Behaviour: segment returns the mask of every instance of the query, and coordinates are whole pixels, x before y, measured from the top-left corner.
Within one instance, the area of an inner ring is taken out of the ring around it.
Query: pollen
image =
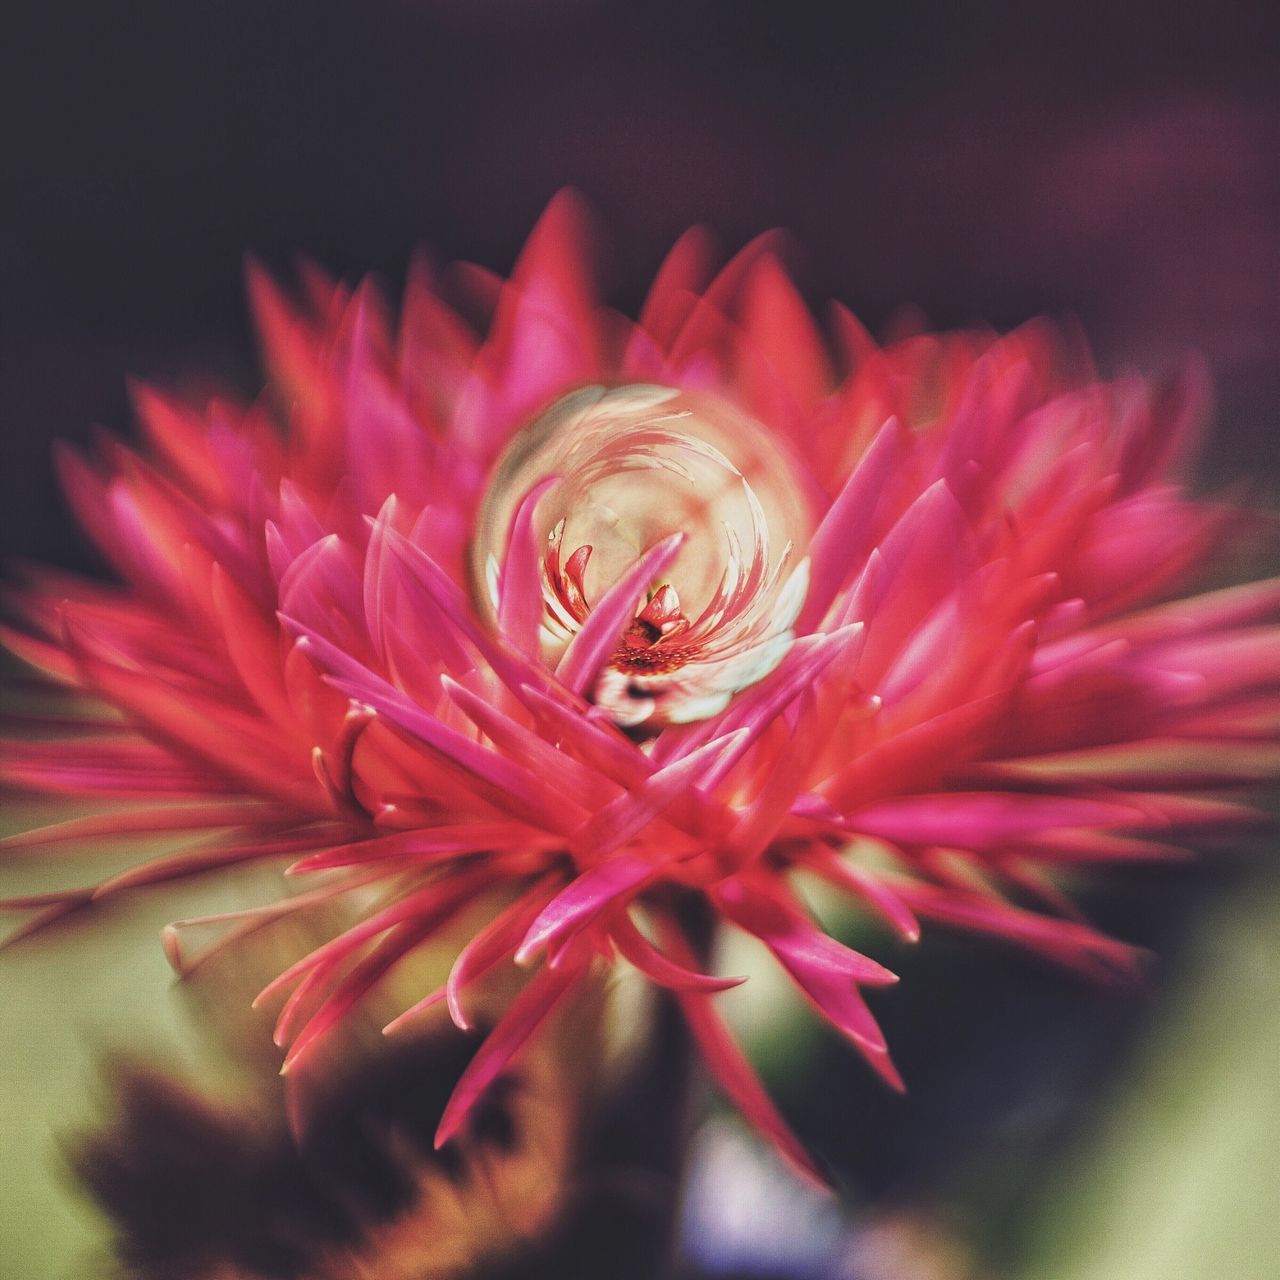
[[[642,648],[623,645],[616,652],[610,664],[616,670],[624,674],[654,676],[672,674],[698,658],[702,651],[700,646],[658,647]]]

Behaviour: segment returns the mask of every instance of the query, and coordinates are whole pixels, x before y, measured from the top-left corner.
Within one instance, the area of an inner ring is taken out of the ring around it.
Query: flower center
[[[554,664],[602,598],[645,552],[677,532],[685,536],[676,558],[635,602],[635,612],[589,692],[592,700],[621,725],[651,728],[705,718],[723,709],[735,693],[768,673],[786,653],[807,585],[807,561],[794,562],[812,532],[812,518],[791,460],[760,425],[711,396],[648,385],[587,387],[560,400],[515,438],[499,461],[481,512],[473,559],[479,598],[495,619],[504,577],[513,561],[507,544],[514,517],[527,493],[548,477],[555,477],[533,512],[533,532],[544,552],[539,565],[543,603],[541,642],[543,660]]]

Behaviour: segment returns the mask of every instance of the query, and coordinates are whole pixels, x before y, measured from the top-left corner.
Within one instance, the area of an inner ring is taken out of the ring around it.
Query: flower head
[[[224,921],[230,937],[320,901],[350,898],[362,918],[280,975],[263,998],[287,992],[276,1035],[296,1065],[395,964],[475,905],[491,909],[438,991],[425,992],[392,1029],[442,1000],[463,1027],[477,982],[514,958],[531,974],[460,1079],[437,1133],[446,1142],[555,1006],[592,968],[624,960],[676,996],[720,1086],[797,1164],[808,1165],[716,1013],[715,994],[735,981],[704,972],[681,905],[701,900],[722,921],[759,939],[807,998],[894,1087],[901,1083],[860,989],[894,981],[885,967],[830,937],[802,900],[805,876],[829,883],[913,941],[924,919],[998,935],[1100,978],[1133,968],[1134,951],[1082,923],[1053,885],[1055,869],[1175,855],[1197,829],[1251,821],[1253,811],[1221,793],[1277,773],[1280,581],[1178,597],[1221,545],[1235,513],[1188,496],[1178,481],[1202,415],[1201,377],[1193,366],[1169,388],[1096,380],[1076,346],[1040,323],[1001,338],[975,333],[907,338],[880,349],[842,308],[819,329],[764,238],[715,273],[705,235],[679,240],[635,322],[603,310],[591,290],[577,205],[562,196],[550,207],[507,282],[474,269],[458,274],[468,307],[456,311],[425,268],[411,277],[397,324],[368,284],[351,294],[310,270],[292,301],[256,272],[250,282],[272,383],[259,404],[193,409],[150,389],[137,392],[142,450],[109,441],[94,459],[60,455],[68,498],[121,579],[108,587],[38,570],[13,597],[22,619],[10,647],[65,688],[97,701],[70,737],[7,746],[3,773],[19,785],[134,803],[16,838],[29,845],[128,832],[198,832],[200,842],[84,891],[19,901],[41,920],[120,889],[251,860],[291,858],[302,892]],[[180,924],[166,935],[175,965],[190,963]]]

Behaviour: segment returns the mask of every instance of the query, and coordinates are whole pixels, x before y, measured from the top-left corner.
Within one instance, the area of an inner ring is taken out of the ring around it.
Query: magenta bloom
[[[443,1143],[566,993],[594,967],[623,960],[674,993],[722,1089],[797,1163],[808,1166],[716,1013],[716,993],[736,981],[702,973],[688,903],[761,940],[806,997],[895,1088],[901,1082],[859,989],[895,980],[881,965],[830,937],[803,904],[803,878],[826,880],[913,941],[923,919],[998,935],[1096,977],[1130,971],[1135,953],[1082,923],[1054,887],[1055,869],[1174,856],[1195,832],[1255,818],[1230,792],[1280,772],[1280,581],[1177,598],[1240,519],[1178,486],[1203,408],[1195,370],[1168,389],[1096,381],[1077,348],[1040,324],[1001,338],[975,333],[913,337],[879,349],[843,308],[820,330],[762,239],[714,274],[706,237],[691,231],[669,255],[636,322],[602,309],[591,289],[576,205],[562,197],[549,209],[508,282],[472,267],[454,274],[455,311],[426,269],[411,277],[397,324],[368,284],[351,294],[310,271],[292,302],[257,275],[251,284],[272,383],[259,404],[191,409],[149,389],[137,394],[143,451],[108,441],[94,460],[61,455],[67,495],[122,581],[107,587],[40,570],[12,597],[23,621],[7,643],[66,689],[102,708],[67,738],[6,745],[3,776],[22,787],[102,797],[109,811],[15,838],[30,845],[126,832],[204,833],[199,843],[88,890],[19,902],[39,922],[109,892],[251,860],[291,858],[301,893],[227,921],[228,936],[355,889],[380,895],[361,921],[283,973],[263,996],[288,992],[276,1037],[298,1063],[395,964],[475,904],[494,903],[490,921],[460,951],[449,978],[392,1026],[443,999],[461,1027],[475,983],[514,958],[530,977],[463,1074],[438,1130]],[[187,963],[180,925],[167,936],[174,964]]]

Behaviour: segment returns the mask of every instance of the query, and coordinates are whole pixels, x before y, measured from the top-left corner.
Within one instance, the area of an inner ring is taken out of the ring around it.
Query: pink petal
[[[547,1018],[584,972],[581,964],[566,964],[558,968],[543,967],[525,986],[463,1072],[445,1108],[435,1136],[435,1145],[438,1150],[461,1129],[478,1100]]]
[[[861,868],[847,858],[832,855],[816,857],[809,863],[819,875],[852,893],[871,906],[907,941],[916,942],[920,936],[920,926],[915,916],[899,895],[877,873]]]
[[[571,834],[569,846],[583,857],[594,859],[603,857],[640,832],[691,788],[703,787],[710,790],[750,743],[750,731],[743,729],[700,747],[652,774],[639,786],[609,802]]]
[[[896,1090],[905,1088],[890,1059],[884,1037],[857,989],[856,983],[880,985],[896,982],[896,976],[866,957],[838,943],[801,914],[760,891],[750,888],[741,880],[726,881],[717,892],[718,904],[735,923],[762,940],[817,1009],[857,1045],[872,1067]]]
[[[863,552],[873,532],[882,494],[903,453],[903,431],[896,419],[890,418],[881,428],[870,447],[848,479],[823,519],[810,544],[811,575],[809,591],[797,622],[797,630],[803,633],[812,630],[823,617],[851,568],[861,562]]]
[[[525,934],[515,955],[517,963],[526,964],[540,951],[609,909],[618,899],[632,895],[658,874],[660,868],[640,857],[620,855],[608,859],[576,877],[542,909]]]
[[[566,687],[579,694],[584,692],[606,659],[613,653],[622,632],[635,616],[637,605],[647,589],[674,560],[684,540],[684,535],[677,533],[654,545],[625,573],[616,581],[593,608],[584,626],[573,638],[557,666],[556,675]]]
[[[828,1180],[805,1147],[794,1134],[778,1112],[725,1025],[715,1012],[708,993],[677,991],[677,999],[703,1058],[720,1088],[755,1127],[771,1141],[782,1156],[803,1175],[825,1188]],[[695,962],[687,945],[673,926],[667,926],[663,938],[666,947],[682,965],[692,966]]]
[[[522,939],[560,884],[560,876],[554,873],[542,878],[501,912],[472,938],[459,954],[450,971],[444,990],[451,1018],[460,1030],[469,1030],[471,1025],[461,1005],[461,994],[465,988],[505,959],[513,959]],[[403,1019],[398,1019],[386,1029],[397,1027]]]
[[[712,993],[733,988],[746,981],[746,977],[720,977],[696,971],[674,962],[650,942],[626,914],[618,914],[611,923],[610,935],[623,956],[649,979],[662,986],[675,991]]]
[[[1035,796],[994,792],[955,793],[904,797],[883,802],[850,814],[846,820],[850,829],[898,843],[959,845],[971,849],[989,849],[1041,830],[1068,827],[1149,826],[1150,815],[1124,804],[1056,796]]]

